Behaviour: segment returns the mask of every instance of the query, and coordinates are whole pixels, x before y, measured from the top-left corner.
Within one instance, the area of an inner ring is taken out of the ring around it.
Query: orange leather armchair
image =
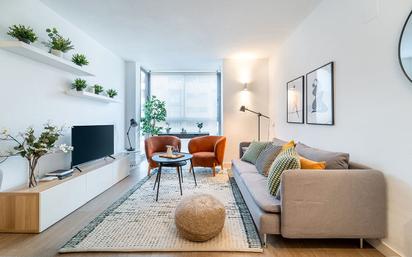
[[[223,164],[224,154],[226,142],[226,137],[222,136],[203,136],[201,137],[197,137],[190,140],[188,146],[189,151],[193,156],[192,162],[194,166],[190,168],[190,172],[194,167],[211,167],[213,172],[213,177],[216,174],[215,167],[220,165],[223,170]]]
[[[145,151],[147,160],[149,165],[148,166],[148,175],[150,175],[151,168],[152,169],[158,167],[158,164],[152,160],[152,156],[156,153],[162,152],[166,152],[167,148],[165,147],[168,145],[175,146],[173,147],[177,148],[179,152],[181,148],[181,143],[180,139],[174,136],[155,136],[145,139]]]

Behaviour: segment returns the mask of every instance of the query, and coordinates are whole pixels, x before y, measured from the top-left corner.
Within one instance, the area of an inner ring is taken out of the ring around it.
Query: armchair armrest
[[[243,154],[243,149],[241,148],[245,147],[248,147],[251,143],[252,142],[241,142],[239,145],[239,158],[242,158]]]
[[[367,170],[289,170],[282,173],[281,190],[281,229],[283,237],[292,238],[384,238],[386,233],[386,188],[384,176],[381,172],[371,169]]]
[[[215,157],[219,165],[221,165],[223,164],[224,156],[226,141],[226,137],[221,137],[221,138],[217,140],[215,144],[214,151]]]

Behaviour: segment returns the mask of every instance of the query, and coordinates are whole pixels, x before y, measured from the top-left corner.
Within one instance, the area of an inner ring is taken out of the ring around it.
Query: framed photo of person
[[[295,123],[304,124],[304,76],[301,76],[287,83],[287,123]]]
[[[331,62],[313,71],[306,74],[306,124],[325,125],[334,125],[334,64],[335,63]]]

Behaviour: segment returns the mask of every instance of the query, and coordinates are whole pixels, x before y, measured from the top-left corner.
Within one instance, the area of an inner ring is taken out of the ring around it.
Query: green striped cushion
[[[270,194],[275,196],[279,188],[282,173],[286,170],[295,169],[300,169],[300,163],[298,155],[295,149],[293,147],[284,150],[278,155],[270,167],[269,172],[267,183],[268,189]]]
[[[241,160],[244,161],[254,164],[255,164],[258,157],[262,150],[267,146],[268,142],[259,142],[253,141],[248,148],[242,157]]]

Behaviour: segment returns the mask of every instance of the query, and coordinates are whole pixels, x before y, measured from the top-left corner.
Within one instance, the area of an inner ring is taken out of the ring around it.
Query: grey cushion
[[[232,166],[233,172],[237,172],[240,176],[241,175],[245,173],[258,173],[257,169],[256,169],[255,165],[249,163],[238,159],[234,159],[233,161],[232,159]]]
[[[279,213],[281,209],[281,202],[273,196],[268,193],[266,186],[267,182],[267,178],[257,173],[246,173],[240,176],[246,186],[249,190],[249,192],[256,203],[261,209],[267,212],[275,213]]]
[[[241,148],[242,152],[242,156],[243,156],[245,152],[246,152],[249,147],[247,146],[245,146]]]
[[[272,144],[268,144],[266,147],[260,154],[256,161],[255,165],[259,173],[265,176],[267,176],[270,167],[273,162],[282,149],[282,146],[280,146]]]
[[[285,141],[277,138],[273,138],[272,142],[273,144],[278,146],[282,146],[287,143],[289,143]]]
[[[326,169],[348,169],[349,165],[349,154],[347,153],[335,152],[326,151],[310,147],[306,145],[299,142],[296,147],[296,152],[297,150],[298,154],[306,158],[311,160],[320,162],[321,161],[325,161],[326,163]]]

